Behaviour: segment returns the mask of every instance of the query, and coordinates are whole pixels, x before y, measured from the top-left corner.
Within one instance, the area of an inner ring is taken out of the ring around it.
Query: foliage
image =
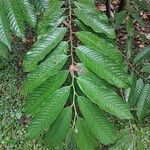
[[[106,145],[114,144],[113,149],[128,147],[127,148],[135,149],[135,136],[142,137],[137,134],[140,130],[136,126],[132,125],[133,118],[140,122],[150,114],[149,108],[150,106],[150,85],[141,79],[136,80],[134,76],[127,73],[127,67],[123,61],[122,56],[117,47],[115,30],[105,14],[98,11],[95,6],[93,0],[83,1],[78,0],[73,3],[71,0],[66,4],[62,1],[58,0],[45,1],[27,0],[9,0],[3,1],[0,22],[1,43],[2,55],[5,59],[7,55],[7,47],[11,50],[11,35],[12,33],[25,40],[25,21],[36,30],[37,36],[36,40],[24,57],[23,64],[23,68],[27,75],[24,81],[23,88],[23,93],[27,100],[23,107],[23,113],[30,116],[31,120],[27,129],[26,138],[32,140],[38,140],[42,138],[43,142],[47,147],[52,148],[58,147],[65,142],[65,147],[69,149],[70,143],[80,150],[89,149],[93,150],[98,148],[99,144]],[[133,21],[132,18],[137,18],[136,14],[128,10],[123,10],[116,18],[121,17],[121,21],[114,23],[117,28],[127,16],[130,16],[126,22],[126,26],[128,33],[128,42],[129,42],[134,33]],[[149,47],[145,47],[134,59],[134,64],[142,64],[149,56]],[[117,131],[115,120],[118,122],[130,122],[126,125],[127,130]],[[143,72],[148,72],[147,66],[141,67]],[[127,57],[131,59],[131,52],[127,49]],[[76,25],[73,21],[73,12],[76,20]],[[130,49],[131,43],[127,43],[128,48]],[[124,97],[123,90],[125,90],[127,95]],[[117,132],[122,133],[119,137]],[[79,31],[74,30],[75,26]],[[78,44],[73,40],[76,39]],[[134,128],[137,132],[133,132]],[[138,3],[136,5],[142,5]],[[67,14],[69,8],[69,14]],[[131,115],[131,109],[133,113]]]

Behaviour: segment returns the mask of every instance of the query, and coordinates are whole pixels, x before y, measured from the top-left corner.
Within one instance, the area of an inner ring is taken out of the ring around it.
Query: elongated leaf
[[[141,70],[143,71],[141,72],[145,72],[150,74],[150,63],[146,64],[145,66],[143,66]]]
[[[18,37],[24,38],[25,34],[24,32],[25,32],[24,18],[22,17],[22,13],[20,13],[20,8],[18,4],[17,0],[2,0],[4,8],[5,8],[7,14],[8,20],[9,18],[10,26],[11,28]]]
[[[145,59],[149,58],[150,56],[150,47],[148,46],[146,47],[145,48],[141,50],[142,51],[138,53],[134,59],[134,63],[136,64],[141,62]]]
[[[17,2],[19,2],[21,10],[22,10],[23,16],[24,16],[26,21],[32,26],[35,27],[36,26],[37,18],[34,8],[34,6],[30,4],[29,0],[20,0]]]
[[[78,149],[79,150],[95,150],[96,144],[95,138],[88,127],[86,123],[83,119],[79,118],[78,119],[76,125],[77,129],[77,133],[75,133],[75,138]]]
[[[117,28],[124,22],[128,15],[127,10],[124,10],[120,12],[115,15],[115,26],[114,24],[115,28]]]
[[[131,119],[132,117],[131,112],[130,114],[129,108],[127,104],[123,103],[122,99],[111,89],[106,87],[103,83],[99,83],[95,82],[92,80],[88,78],[84,77],[78,77],[77,81],[80,88],[83,92],[90,100],[96,104],[102,109],[107,112],[120,118],[121,119]]]
[[[33,118],[28,128],[28,135],[27,137],[31,139],[37,139],[37,138],[43,131],[48,129],[51,124],[52,124],[59,114],[64,106],[65,103],[68,98],[70,91],[70,87],[63,87],[55,92],[49,97],[37,112],[35,116]]]
[[[8,48],[4,43],[0,42],[0,58],[6,58],[4,59],[8,58],[8,53],[9,49]]]
[[[136,81],[136,85],[131,88],[134,88],[130,90],[134,90],[134,92],[130,94],[133,94],[131,95],[130,96],[128,101],[131,107],[135,107],[137,105],[139,98],[139,97],[144,86],[144,83],[142,79],[140,79]]]
[[[119,138],[116,144],[111,148],[108,150],[131,150],[132,148],[131,147],[133,143],[132,135],[130,133],[130,129],[126,128],[128,129],[124,129],[122,130],[118,133],[119,135],[118,136]]]
[[[78,62],[77,67],[79,68],[78,75],[81,76],[86,77],[91,79],[95,82],[99,83],[106,86],[106,87],[110,88],[114,90],[114,87],[110,84],[104,80],[102,79],[98,76],[85,67],[84,65],[80,63],[80,65]]]
[[[63,41],[52,51],[51,56],[53,55],[60,54],[67,54],[69,47],[68,43],[65,41]]]
[[[76,50],[78,56],[84,65],[91,70],[96,74],[103,79],[104,79],[111,84],[116,85],[118,87],[127,88],[130,83],[129,77],[128,76],[124,70],[123,71],[122,66],[116,63],[112,60],[111,60],[107,57],[102,54],[99,53],[92,49],[85,46],[78,46]]]
[[[116,139],[116,135],[115,128],[112,123],[107,120],[107,119],[98,108],[98,107],[91,102],[87,99],[84,97],[78,97],[78,100],[81,112],[85,119],[86,123],[92,132],[95,137],[99,140],[102,142],[100,143],[107,144],[114,143]]]
[[[7,45],[9,48],[10,50],[11,48],[11,33],[9,24],[8,19],[6,15],[5,11],[3,7],[2,1],[0,1],[0,41]]]
[[[116,45],[110,42],[105,40],[106,39],[101,38],[94,34],[90,32],[82,31],[81,32],[77,32],[76,34],[80,41],[84,44],[90,47],[106,56],[118,63],[122,63],[122,57],[120,53],[119,54],[119,49],[118,51],[116,46],[114,46]]]
[[[34,90],[32,94],[30,94],[27,98],[27,102],[24,108],[24,111],[32,115],[36,113],[34,112],[38,112],[37,111],[47,99],[47,98],[63,84],[67,78],[68,74],[68,71],[61,71],[59,72],[55,75],[49,79],[46,80],[41,86]]]
[[[64,2],[56,0],[52,0],[51,4],[50,4],[48,9],[44,16],[42,18],[38,25],[38,33],[42,33],[48,26],[54,26],[56,21],[63,15],[64,11],[64,10],[65,9],[61,8]]]
[[[44,140],[46,144],[49,148],[54,148],[60,145],[61,143],[62,145],[63,140],[64,140],[67,133],[69,129],[71,121],[72,113],[72,112],[71,108],[66,108],[62,110],[62,111],[54,122],[50,127],[45,136]]]
[[[49,78],[53,76],[56,72],[63,67],[67,59],[67,56],[63,54],[59,54],[61,55],[55,55],[51,57],[50,57],[37,67],[37,69],[30,73],[27,77],[24,84],[24,89],[25,93],[30,93],[36,88],[39,86]]]
[[[24,60],[24,70],[26,71],[30,71],[35,69],[37,65],[37,63],[43,59],[44,59],[44,58],[52,49],[56,47],[58,43],[62,40],[67,30],[65,29],[67,28],[60,28],[53,30],[46,34],[46,35],[39,39],[38,40],[32,47],[26,55],[25,59]]]
[[[139,99],[137,106],[137,115],[139,119],[140,120],[141,120],[145,117],[150,114],[150,85],[148,84],[146,85],[145,86],[142,91],[140,96]]]
[[[97,15],[97,14],[86,11],[87,8],[83,9],[85,10],[78,8],[74,10],[75,15],[79,18],[77,19],[79,19],[88,26],[90,26],[95,32],[100,33],[104,33],[110,37],[110,38],[114,38],[116,37],[115,33],[113,29],[108,23],[108,22],[103,19],[102,21],[99,16],[101,15]]]

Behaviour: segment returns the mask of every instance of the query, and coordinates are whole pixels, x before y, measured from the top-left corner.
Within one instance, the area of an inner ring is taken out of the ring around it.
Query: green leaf
[[[52,51],[51,56],[53,55],[60,54],[67,54],[69,47],[68,43],[66,41],[62,41],[59,45],[58,43],[58,46]]]
[[[33,92],[33,90],[39,86],[49,78],[53,76],[56,73],[63,67],[67,60],[67,55],[61,54],[57,55],[55,55],[51,57],[50,57],[47,59],[37,67],[37,69],[30,73],[26,78],[24,85],[24,91],[26,94],[29,93]]]
[[[140,79],[136,81],[136,85],[132,87],[131,91],[132,90],[135,92],[131,93],[132,95],[131,94],[128,101],[131,107],[135,107],[137,105],[139,98],[139,97],[144,86],[144,83],[142,79]]]
[[[63,140],[64,140],[67,133],[69,129],[71,121],[72,113],[72,112],[71,108],[64,108],[62,111],[51,126],[50,127],[45,136],[44,141],[49,148],[54,148],[60,145],[61,143],[62,145]]]
[[[136,55],[136,58],[135,56],[133,63],[134,61],[134,64],[140,63],[144,60],[150,57],[150,46],[148,46],[144,48]]]
[[[130,37],[134,35],[134,26],[133,22],[134,22],[132,18],[129,18],[127,21],[126,28],[128,33],[128,37],[129,35]]]
[[[124,70],[122,69],[122,65],[120,65],[116,63],[112,60],[102,54],[101,54],[94,50],[85,46],[80,46],[76,48],[76,52],[78,56],[84,65],[91,70],[96,74],[103,79],[104,79],[108,82],[113,85],[116,85],[118,87],[127,88],[130,83],[129,77],[128,76]]]
[[[2,1],[0,1],[0,41],[7,45],[9,48],[10,50],[11,48],[11,33],[9,24],[7,16],[3,7]]]
[[[70,87],[64,87],[54,92],[41,107],[37,112],[35,116],[33,118],[30,124],[29,124],[27,137],[30,139],[37,139],[40,134],[44,131],[48,129],[51,124],[52,124],[59,114],[64,106],[67,100],[70,93]]]
[[[96,140],[95,138],[88,127],[86,123],[86,121],[82,120],[84,119],[78,118],[76,125],[77,130],[75,134],[75,139],[78,149],[79,150],[95,150],[96,144]]]
[[[146,64],[142,67],[141,71],[144,72],[149,73],[150,75],[150,63],[147,64]]]
[[[138,12],[135,11],[131,14],[132,16],[141,26],[145,28],[145,24],[144,20],[140,17]]]
[[[23,62],[24,70],[27,71],[31,71],[35,69],[39,61],[43,60],[48,53],[54,48],[56,47],[58,43],[62,40],[64,36],[67,31],[67,29],[65,28],[58,28],[49,32],[41,38],[39,39],[38,40],[31,48],[26,55],[24,59],[24,64]]]
[[[119,52],[119,51],[115,45],[116,44],[114,44],[103,38],[101,38],[94,34],[90,32],[82,31],[78,32],[76,34],[80,41],[84,44],[92,48],[98,52],[99,52],[113,60],[118,63],[122,63],[122,57],[120,53]]]
[[[24,16],[26,21],[33,27],[35,27],[37,22],[37,18],[34,8],[34,6],[30,4],[29,0],[19,0],[18,2],[22,11],[23,16]]]
[[[0,42],[0,58],[6,58],[4,59],[8,58],[8,53],[9,49],[8,48],[4,43]]]
[[[63,83],[64,83],[67,78],[68,74],[68,71],[61,71],[59,72],[50,78],[45,81],[41,86],[36,89],[29,95],[28,95],[27,99],[27,103],[25,105],[23,110],[27,113],[31,114],[32,115],[36,113],[34,112],[38,112],[37,111],[47,99],[51,94],[59,88],[60,88]]]
[[[111,89],[107,87],[102,83],[98,82],[100,83],[95,82],[91,79],[84,77],[78,77],[77,80],[78,84],[80,88],[83,92],[89,99],[100,107],[100,108],[109,113],[116,116],[121,119],[131,119],[132,117],[131,113],[130,112],[129,108],[127,104],[123,102],[122,98],[117,95],[119,94],[116,93]]]
[[[25,28],[24,19],[20,10],[20,8],[18,4],[18,1],[16,0],[2,0],[4,8],[5,8],[6,13],[9,20],[10,26],[14,33],[19,37],[24,38],[25,36]]]
[[[115,25],[114,23],[115,28],[118,28],[126,19],[128,15],[127,10],[124,10],[118,13],[116,13],[115,18]]]
[[[118,134],[119,139],[118,140],[114,146],[109,149],[110,150],[132,150],[131,145],[132,147],[133,142],[134,142],[130,133],[130,129],[126,128],[128,129],[122,129]]]
[[[52,2],[51,2],[47,11],[40,21],[38,25],[38,32],[39,34],[43,32],[47,27],[48,29],[48,26],[55,26],[56,22],[63,14],[65,10],[64,8],[61,8],[64,3],[64,2],[56,0],[52,0]]]
[[[128,36],[126,40],[126,48],[127,58],[130,59],[131,59],[132,53],[132,47],[133,41],[133,37]]]
[[[107,35],[109,37],[114,39],[116,37],[114,29],[109,24],[107,19],[106,21],[104,15],[101,15],[99,12],[99,16],[97,13],[93,13],[87,9],[90,7],[87,8],[86,6],[84,9],[78,8],[75,9],[74,12],[78,19],[79,19],[85,24],[88,26],[90,26],[95,32],[99,33],[103,33]]]
[[[116,138],[116,133],[115,128],[111,122],[105,117],[96,105],[95,105],[86,98],[84,97],[78,97],[79,106],[82,114],[86,122],[86,123],[95,137],[99,140],[102,142],[100,143],[106,144],[104,145],[110,144],[115,142]]]
[[[140,96],[139,99],[137,106],[137,115],[139,119],[140,120],[141,120],[146,117],[146,116],[150,114],[150,85],[149,84],[145,85],[145,86],[142,91]]]

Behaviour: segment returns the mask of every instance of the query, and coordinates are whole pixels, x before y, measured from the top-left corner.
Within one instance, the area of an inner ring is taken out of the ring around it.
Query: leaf
[[[38,40],[31,48],[26,55],[24,59],[23,65],[26,72],[31,71],[35,69],[39,61],[43,60],[48,53],[54,48],[56,47],[58,43],[62,40],[67,30],[66,28],[58,28],[49,32],[41,38],[39,39]]]
[[[83,119],[79,118],[78,119],[76,124],[77,132],[75,134],[75,139],[78,149],[79,150],[95,150],[96,145],[96,141],[95,138],[88,127],[86,123]]]
[[[27,137],[30,139],[37,139],[37,138],[43,131],[48,129],[51,124],[52,124],[59,114],[64,106],[68,98],[70,91],[70,87],[64,87],[54,92],[41,107],[37,112],[35,116],[33,118],[30,124],[29,125],[28,129],[28,133]]]
[[[63,83],[64,83],[67,78],[68,74],[68,71],[61,71],[59,72],[50,78],[45,81],[41,86],[36,89],[29,95],[28,95],[27,99],[27,103],[25,105],[23,110],[27,113],[32,114],[30,115],[34,115],[37,111],[47,99],[49,96],[59,88],[60,88]]]
[[[24,20],[23,20],[24,18],[22,17],[22,13],[20,13],[20,6],[19,8],[17,0],[2,0],[4,8],[5,8],[6,13],[9,20],[10,26],[13,31],[18,37],[23,38],[25,37],[25,29]]]
[[[131,14],[134,19],[144,28],[145,28],[145,24],[144,20],[140,17],[138,12],[135,11]]]
[[[149,73],[150,75],[150,63],[149,63],[145,65],[144,65],[141,70],[143,72]]]
[[[84,77],[78,77],[77,80],[77,82],[79,86],[82,91],[89,99],[100,107],[100,108],[109,113],[116,116],[121,119],[131,119],[132,117],[131,113],[130,112],[129,108],[127,104],[123,102],[122,98],[117,95],[119,94],[116,93],[111,89],[107,87],[101,83],[94,82],[94,81],[88,78]]]
[[[88,47],[84,46],[80,46],[76,48],[76,52],[79,58],[86,67],[91,70],[96,74],[103,79],[104,79],[111,84],[116,86],[118,87],[127,88],[130,83],[129,78],[125,71],[122,68],[122,66],[116,63],[112,60],[111,60],[107,57]]]
[[[66,41],[62,41],[59,45],[58,43],[58,46],[52,51],[51,56],[58,54],[67,54],[69,47],[68,43]]]
[[[129,36],[128,36],[126,40],[126,48],[127,58],[130,59],[131,59],[132,54],[132,50],[133,38]]]
[[[115,44],[112,43],[107,40],[106,40],[103,38],[101,38],[94,34],[90,32],[82,31],[78,32],[76,34],[80,41],[84,44],[92,48],[98,52],[99,52],[113,60],[118,63],[122,63],[122,57],[119,52],[119,51],[115,45]]]
[[[118,28],[126,19],[128,15],[128,14],[126,10],[122,10],[124,11],[120,11],[119,13],[116,13],[115,18],[115,25],[114,23],[115,28]]]
[[[126,27],[128,34],[128,36],[132,37],[134,34],[134,26],[133,22],[134,22],[132,18],[129,18],[127,21]]]
[[[137,115],[139,119],[140,120],[144,119],[146,116],[150,114],[150,85],[148,84],[146,85],[145,86],[142,91],[140,96],[139,99],[137,106]]]
[[[9,24],[8,19],[6,15],[5,11],[3,7],[2,1],[0,1],[0,11],[1,9],[0,14],[0,41],[7,45],[10,50],[11,48],[11,33]]]
[[[128,129],[123,129],[118,133],[119,137],[119,138],[115,145],[108,150],[133,150],[129,147],[131,146],[133,142],[132,137],[130,133],[130,129],[126,128]]]
[[[72,113],[72,112],[71,108],[64,108],[62,111],[51,126],[50,127],[45,136],[44,141],[46,145],[50,148],[54,148],[60,145],[61,143],[62,145],[63,140],[64,140],[67,133],[69,129],[71,121]]]
[[[144,60],[150,57],[150,47],[148,46],[144,48],[136,55],[136,58],[135,56],[133,63],[134,61],[134,64],[140,63]]]
[[[39,86],[49,78],[51,77],[61,69],[64,65],[67,60],[67,55],[61,54],[57,55],[55,55],[51,57],[50,57],[47,59],[37,67],[37,69],[32,72],[27,76],[25,81],[24,84],[24,91],[26,94],[29,93],[33,92],[33,90],[37,88]]]
[[[33,5],[30,4],[29,0],[19,0],[18,2],[23,14],[23,16],[24,16],[26,21],[33,27],[35,27],[37,22],[37,18]]]
[[[136,106],[139,99],[139,97],[144,86],[144,83],[142,79],[140,79],[136,81],[136,85],[132,87],[131,91],[132,90],[134,90],[133,94],[131,95],[130,96],[128,101],[131,107],[135,107]]]
[[[0,58],[6,58],[4,59],[8,58],[8,53],[9,49],[8,48],[4,43],[0,42]]]
[[[88,26],[90,26],[95,32],[99,33],[103,33],[107,35],[109,37],[114,39],[116,37],[114,29],[109,25],[108,20],[105,20],[106,16],[105,19],[103,16],[105,15],[101,15],[99,12],[99,15],[95,14],[97,13],[88,12],[88,8],[86,6],[84,9],[78,8],[75,9],[74,12],[78,19],[79,19],[85,24]],[[100,14],[101,16],[100,18]]]
[[[38,33],[40,34],[47,28],[49,27],[47,26],[54,26],[56,22],[63,14],[65,10],[63,9],[65,8],[61,8],[64,3],[64,2],[56,0],[52,0],[47,11],[40,21],[38,25]]]
[[[86,123],[95,137],[99,140],[102,142],[100,143],[106,144],[104,145],[110,144],[115,142],[116,138],[116,133],[115,128],[112,123],[107,120],[107,119],[98,108],[98,107],[91,102],[87,99],[84,97],[78,97],[78,101],[81,112],[86,122]]]

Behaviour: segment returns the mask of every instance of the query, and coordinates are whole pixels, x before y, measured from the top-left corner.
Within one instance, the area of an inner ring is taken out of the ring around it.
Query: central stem
[[[73,38],[73,32],[72,28],[73,30],[72,21],[72,7],[71,0],[67,0],[69,1],[69,31],[70,35],[69,33],[70,48],[70,53],[71,59],[70,72],[72,80],[71,87],[72,85],[73,91],[73,95],[72,104],[71,106],[74,110],[74,114],[73,125],[75,128],[75,123],[78,115],[77,113],[75,101],[77,93],[76,94],[75,85],[75,74],[74,76],[75,70],[75,63],[76,65],[74,58],[74,53]]]

